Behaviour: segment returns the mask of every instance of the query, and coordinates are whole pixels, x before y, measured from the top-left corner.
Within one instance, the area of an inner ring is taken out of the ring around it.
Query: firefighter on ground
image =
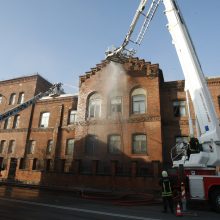
[[[169,208],[172,214],[174,212],[173,205],[173,197],[172,186],[170,178],[169,179],[167,171],[162,171],[162,178],[161,178],[159,183],[162,188],[162,193],[163,205],[163,209],[164,207],[163,212],[166,213],[167,211],[167,206],[169,206]]]

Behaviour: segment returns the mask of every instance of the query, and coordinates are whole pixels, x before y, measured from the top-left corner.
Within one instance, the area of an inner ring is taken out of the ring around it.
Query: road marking
[[[160,220],[158,219],[152,218],[148,218],[136,216],[127,215],[117,214],[106,212],[96,211],[87,209],[83,209],[70,207],[55,205],[43,203],[34,202],[19,200],[16,199],[0,198],[0,200],[5,201],[11,201],[19,203],[33,205],[47,207],[60,209],[73,211],[89,213],[101,215],[103,215],[115,217],[131,219],[142,220]]]

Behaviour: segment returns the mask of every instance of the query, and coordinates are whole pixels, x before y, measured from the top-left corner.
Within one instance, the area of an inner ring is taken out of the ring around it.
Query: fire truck
[[[165,9],[164,13],[168,21],[167,27],[170,34],[180,62],[185,79],[186,104],[191,97],[195,114],[196,135],[194,132],[190,111],[188,111],[189,119],[190,141],[187,143],[179,143],[171,149],[171,156],[173,167],[177,170],[179,182],[183,182],[187,186],[187,192],[190,200],[207,200],[217,212],[220,212],[220,176],[216,168],[220,166],[220,123],[216,113],[210,92],[197,55],[195,49],[179,6],[176,0],[152,0],[148,7],[145,6],[151,1],[141,0],[131,24],[128,32],[121,46],[117,48],[108,49],[106,52],[106,59],[115,62],[122,63],[135,55],[136,50],[127,48],[130,45],[139,46],[142,41],[152,19],[160,3],[163,3]],[[134,31],[139,20],[140,16],[144,16],[144,20],[136,39],[133,39]]]

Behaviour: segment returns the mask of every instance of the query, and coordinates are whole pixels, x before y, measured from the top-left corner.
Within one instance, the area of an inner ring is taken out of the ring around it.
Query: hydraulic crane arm
[[[45,92],[41,92],[32,98],[25,102],[7,111],[2,114],[0,114],[0,122],[6,120],[8,118],[17,114],[21,111],[27,108],[35,103],[41,98],[48,95],[53,96],[59,95],[61,90],[60,91],[62,83],[57,83],[55,84]]]
[[[167,26],[172,38],[172,41],[176,49],[177,53],[183,72],[185,79],[185,88],[186,92],[189,92],[194,107],[197,129],[197,136],[199,141],[202,145],[202,152],[195,154],[191,154],[189,160],[185,162],[190,166],[209,165],[211,166],[220,164],[220,126],[219,122],[212,99],[211,95],[208,88],[206,80],[204,75],[197,55],[192,41],[183,18],[177,3],[175,0],[163,0],[165,8],[165,14],[167,18],[168,22]]]

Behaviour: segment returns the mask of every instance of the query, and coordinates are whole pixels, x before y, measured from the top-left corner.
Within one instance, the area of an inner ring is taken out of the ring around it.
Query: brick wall
[[[87,159],[94,160],[117,160],[122,163],[132,160],[142,160],[146,162],[148,161],[157,160],[162,161],[161,121],[160,112],[160,93],[159,89],[160,75],[159,65],[153,65],[142,60],[134,59],[123,65],[115,65],[103,62],[97,69],[93,69],[84,76],[81,77],[81,84],[79,93],[78,108],[78,125],[76,128],[76,136],[77,140],[76,147],[79,158],[83,158],[85,153],[85,142],[86,136],[90,134],[97,135],[99,141],[97,153],[91,156],[87,156]],[[132,114],[132,106],[131,95],[135,88],[143,88],[146,92],[146,113],[142,114]],[[88,102],[90,95],[96,93],[94,92],[100,93],[102,102],[101,107],[101,114],[100,118],[96,120],[92,119],[88,119]],[[136,133],[146,134],[147,138],[147,153],[140,155],[132,153],[132,135]],[[122,139],[122,148],[120,154],[116,156],[109,154],[107,147],[108,137],[111,134],[119,134]],[[110,106],[109,102],[109,98],[112,94],[122,97],[122,113],[113,118],[109,113]]]

